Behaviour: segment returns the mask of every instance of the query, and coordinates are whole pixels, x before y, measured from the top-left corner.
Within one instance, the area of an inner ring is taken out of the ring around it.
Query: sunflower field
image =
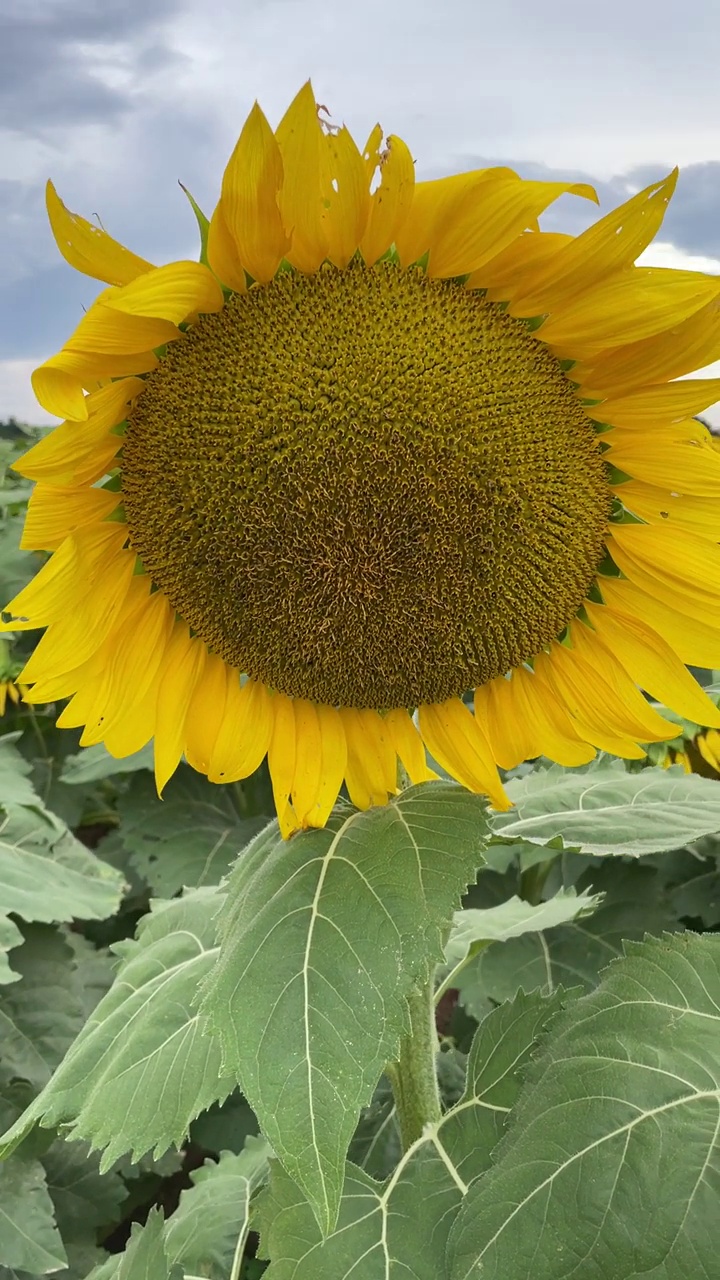
[[[306,84],[274,131],[256,104],[242,129],[210,218],[190,195],[199,259],[154,266],[46,191],[51,230],[66,262],[103,287],[66,342],[32,376],[38,403],[62,422],[53,429],[0,425],[0,1280],[657,1280],[718,1280],[720,1228],[720,449],[700,414],[720,399],[720,379],[692,376],[720,357],[720,278],[636,264],[660,227],[678,175],[659,179],[575,237],[541,231],[538,218],[559,196],[596,200],[586,184],[526,181],[502,167],[417,183],[409,146],[375,126],[362,148],[319,107]]]

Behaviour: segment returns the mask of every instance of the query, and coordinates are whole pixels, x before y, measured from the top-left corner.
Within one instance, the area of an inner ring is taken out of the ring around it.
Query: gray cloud
[[[157,39],[160,28],[176,12],[175,0],[70,0],[35,0],[35,4],[15,6],[0,16],[0,127],[26,134],[77,124],[115,119],[131,107],[138,83],[150,64],[155,70],[177,57]]]

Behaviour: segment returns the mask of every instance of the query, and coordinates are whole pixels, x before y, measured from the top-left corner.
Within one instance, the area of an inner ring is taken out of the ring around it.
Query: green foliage
[[[225,1064],[238,1079],[276,1153],[304,1191],[325,1231],[333,1227],[341,1193],[345,1157],[360,1108],[368,1102],[385,1063],[394,1058],[407,1021],[405,997],[415,982],[427,980],[442,955],[443,926],[482,859],[482,840],[486,825],[483,802],[453,785],[440,782],[403,791],[390,805],[361,814],[341,805],[324,831],[303,833],[287,843],[273,826],[258,836],[237,864],[228,881],[228,896],[219,918],[221,953],[206,985],[203,1007],[223,1048]],[[280,1059],[287,1064],[283,1073],[275,1068]]]
[[[658,769],[627,772],[619,761],[605,761],[587,770],[565,770],[557,766],[533,772],[508,783],[508,793],[516,807],[494,819],[494,829],[505,837],[543,844],[559,836],[566,845],[590,854],[636,856],[674,849],[720,829],[720,790],[714,780],[683,772],[679,768],[668,771]]]
[[[266,767],[241,784],[216,788],[183,764],[159,801],[154,790],[152,746],[121,762],[53,726],[57,711],[8,704],[0,738],[0,1130],[6,1130],[0,1174],[0,1280],[344,1280],[637,1280],[711,1280],[720,1254],[720,1158],[717,1150],[720,881],[720,786],[713,780],[606,758],[580,770],[525,764],[506,782],[515,808],[489,819],[483,802],[446,781],[409,789],[384,808],[360,815],[341,801],[326,831],[278,839]],[[435,984],[439,1052],[434,1066],[442,1105],[417,1141],[403,1152],[392,1087],[407,1050],[408,994],[429,981]],[[0,591],[7,602],[34,573],[42,557],[18,550],[27,486],[7,467],[26,440],[21,427],[0,439]],[[26,632],[0,640],[0,675],[16,676],[38,636]]]
[[[512,1126],[494,1156],[492,1169],[470,1189],[452,1233],[449,1280],[465,1280],[481,1274],[489,1280],[554,1280],[577,1273],[580,1258],[584,1275],[626,1280],[641,1274],[676,1280],[716,1274],[718,1237],[717,1197],[720,1174],[720,1061],[718,1055],[720,991],[720,937],[683,935],[628,944],[625,957],[609,967],[598,989],[571,1006],[557,1021],[517,1103]]]

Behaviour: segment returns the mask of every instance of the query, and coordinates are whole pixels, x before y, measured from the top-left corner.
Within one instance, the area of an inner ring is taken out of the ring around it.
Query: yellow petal
[[[665,331],[629,344],[617,347],[599,356],[591,363],[576,366],[573,370],[573,379],[582,383],[583,389],[588,398],[600,395],[619,396],[638,387],[664,379],[678,378],[697,369],[701,369],[720,358],[720,300],[715,299],[684,320],[675,323]]]
[[[268,763],[279,827],[283,838],[287,838],[299,828],[290,799],[295,770],[296,754],[296,733],[294,700],[276,691],[272,697],[271,706],[273,722],[268,752]]]
[[[558,699],[554,689],[541,675],[537,668],[531,672],[522,667],[514,669],[512,676],[515,692],[516,715],[526,721],[538,749],[537,753],[567,767],[575,767],[588,763],[596,755],[595,748],[580,736],[577,728]]]
[[[222,290],[215,276],[199,262],[181,261],[153,269],[106,299],[103,305],[129,316],[163,320],[178,325],[195,313],[207,313],[219,311],[224,303]]]
[[[143,273],[152,269],[152,264],[132,253],[100,228],[68,210],[58,195],[52,182],[48,181],[46,189],[46,200],[48,216],[55,241],[65,260],[76,270],[112,285],[126,285]]]
[[[409,714],[405,709],[397,708],[390,711],[382,718],[394,751],[405,769],[412,783],[419,783],[438,776],[428,766],[423,741]]]
[[[402,266],[406,268],[421,259],[434,243],[435,230],[452,221],[456,209],[471,200],[480,201],[482,188],[487,183],[504,178],[514,178],[517,183],[521,181],[513,170],[498,167],[473,171],[415,184],[408,214],[396,235],[396,247]]]
[[[66,488],[53,485],[37,484],[29,500],[20,547],[29,550],[55,550],[67,536],[83,526],[101,522],[117,508],[122,499],[121,494],[107,490],[83,487]]]
[[[238,673],[230,668],[225,713],[212,753],[207,777],[213,782],[232,782],[248,776],[258,768],[268,750],[273,723],[270,695],[262,682],[248,679],[241,688]]]
[[[675,525],[716,542],[720,540],[720,514],[716,498],[697,497],[669,492],[667,488],[663,488],[633,480],[615,486],[615,491],[621,499],[625,508],[639,518],[650,523],[665,523]]]
[[[283,183],[279,200],[284,227],[293,240],[286,256],[289,262],[300,271],[312,273],[316,271],[327,255],[327,241],[322,222],[323,175],[325,154],[323,133],[319,122],[314,94],[309,80],[295,97],[276,130],[276,136],[283,163]]]
[[[512,676],[496,678],[475,690],[474,704],[475,716],[482,725],[491,746],[493,757],[503,769],[511,769],[521,762],[535,757],[543,753],[540,744],[527,717],[519,713],[517,694],[519,681]]]
[[[376,123],[370,133],[362,153],[363,160],[365,164],[368,186],[371,185],[377,169],[381,162],[380,148],[383,138],[383,130],[380,124]]]
[[[239,256],[235,240],[226,223],[222,202],[219,202],[212,216],[208,231],[207,254],[209,264],[216,276],[228,288],[240,293],[246,292],[248,286],[245,271]]]
[[[641,758],[646,754],[625,728],[624,708],[612,690],[579,655],[558,644],[553,644],[551,652],[538,654],[534,661],[536,674],[555,694],[568,714],[575,729],[583,739],[600,749],[625,758]],[[644,732],[640,731],[637,736],[646,742]]]
[[[511,299],[519,293],[529,275],[556,259],[559,252],[573,238],[568,234],[539,232],[525,232],[513,240],[508,246],[471,274],[465,284],[468,289],[488,289],[488,295],[492,300]]]
[[[720,737],[716,730],[711,730],[706,734],[702,734],[697,737],[695,741],[698,749],[701,755],[714,771],[720,772]]]
[[[166,648],[157,693],[155,741],[155,777],[158,794],[161,795],[166,783],[175,771],[181,759],[184,743],[184,729],[189,705],[197,682],[201,676],[207,651],[204,642],[197,638],[191,638],[187,624],[177,619]]]
[[[13,464],[13,469],[24,477],[49,484],[68,485],[92,484],[103,476],[122,444],[122,439],[111,430],[126,417],[128,407],[145,387],[144,381],[138,378],[126,378],[112,383],[86,397],[84,402],[88,416],[85,422],[66,422],[59,425]]]
[[[706,444],[691,440],[674,441],[658,433],[653,435],[650,448],[646,435],[628,442],[629,432],[621,437],[614,431],[606,437],[610,446],[604,458],[623,472],[641,481],[659,486],[671,492],[720,499],[720,455],[712,447],[708,435]],[[623,488],[620,483],[616,490],[622,500]],[[720,538],[720,509],[717,525]]]
[[[390,795],[397,791],[395,755],[389,735],[378,712],[373,710],[342,707],[339,712],[347,743],[346,784],[352,803],[361,809],[386,804]]]
[[[699,723],[720,727],[720,713],[688,671],[667,642],[639,618],[614,610],[606,605],[598,605],[588,602],[585,607],[589,620],[597,633],[631,677],[633,681],[660,702],[679,714]]]
[[[223,659],[217,655],[208,653],[204,669],[192,695],[185,724],[185,737],[184,752],[189,764],[199,772],[207,774],[213,752],[225,715],[229,669]]]
[[[225,227],[233,241],[238,258],[247,272],[258,282],[266,283],[272,279],[291,242],[283,227],[278,202],[283,180],[283,164],[278,143],[259,105],[255,102],[223,175],[220,203]]]
[[[664,179],[650,185],[601,219],[566,245],[561,254],[546,265],[541,265],[535,275],[526,280],[523,292],[514,299],[513,314],[529,316],[539,315],[559,308],[564,309],[573,298],[603,281],[609,276],[630,266],[654,238],[662,222],[677,181],[677,169]]]
[[[652,386],[647,386],[617,399],[608,399],[601,404],[586,407],[586,413],[596,421],[625,428],[653,428],[663,424],[679,422],[698,413],[720,400],[720,378],[689,379]]]
[[[322,226],[327,243],[327,257],[339,269],[344,269],[359,247],[367,225],[370,208],[370,196],[365,164],[361,155],[347,128],[343,126],[338,132],[324,135],[324,186],[321,213]]]
[[[64,349],[33,372],[31,379],[34,394],[42,407],[55,416],[77,422],[86,421],[88,413],[87,404],[83,390],[99,379],[109,377],[123,378],[127,375],[143,374],[158,366],[159,360],[153,351],[127,355],[107,353],[103,354],[81,353]],[[165,323],[156,320],[155,324]]]
[[[64,617],[85,602],[98,578],[107,578],[119,570],[126,555],[135,563],[135,556],[122,550],[127,539],[127,529],[118,523],[104,524],[80,529],[63,543],[29,583],[2,612],[12,614],[12,622],[0,624],[0,630],[8,631],[34,629],[45,626]]]
[[[633,268],[587,291],[548,317],[537,331],[537,336],[564,357],[587,360],[602,353],[608,347],[617,346],[659,333],[677,324],[720,295],[720,279],[697,272],[656,268]],[[520,314],[523,308],[514,302],[508,308],[513,315]]]
[[[387,147],[380,157],[380,184],[372,196],[369,216],[366,229],[360,242],[360,250],[367,265],[375,263],[394,242],[409,213],[414,187],[414,163],[410,152],[403,140],[394,135],[387,138]]]
[[[156,691],[164,670],[164,658],[174,625],[174,612],[161,592],[150,593],[138,587],[138,603],[132,610],[126,609],[122,624],[112,634],[108,642],[109,655],[104,665],[102,695],[87,718],[83,743],[112,742],[114,755],[130,754],[144,745],[153,734]],[[142,709],[147,702],[153,706],[153,718],[149,720]],[[148,733],[144,741],[137,741],[141,726]],[[135,578],[132,587],[143,580]]]
[[[676,527],[640,525],[614,525],[612,535],[606,543],[615,562],[631,581],[644,588],[648,579],[658,599],[684,612],[684,601],[692,601],[699,611],[694,616],[720,625],[720,547]]]
[[[435,277],[446,278],[474,272],[505,249],[555,200],[564,194],[578,194],[597,201],[594,190],[586,184],[528,181],[510,177],[502,177],[479,184],[451,207],[439,212],[433,228],[427,274]]]
[[[646,576],[645,583],[646,589],[631,580],[602,576],[597,580],[605,603],[623,612],[629,612],[646,622],[666,640],[684,663],[710,669],[720,668],[720,619],[714,622],[695,618],[682,610],[688,601],[676,599],[670,592],[667,597],[675,600],[675,608],[657,597],[653,580]]]
[[[503,811],[510,807],[510,803],[502,787],[490,746],[479,722],[458,698],[452,698],[441,704],[425,704],[418,709],[419,730],[430,753],[443,769],[469,790],[488,796],[496,809]]]
[[[614,693],[622,706],[624,721],[621,729],[630,736],[644,731],[658,741],[676,735],[676,726],[666,720],[651,707],[623,666],[618,656],[603,641],[601,637],[582,620],[576,618],[570,625],[569,634],[574,653],[595,669],[601,679]],[[650,737],[639,740],[649,742]]]
[[[347,761],[347,746],[345,733],[339,713],[335,708],[295,698],[295,763],[291,793],[291,802],[300,828],[316,827],[321,828],[326,824],[343,782]]]

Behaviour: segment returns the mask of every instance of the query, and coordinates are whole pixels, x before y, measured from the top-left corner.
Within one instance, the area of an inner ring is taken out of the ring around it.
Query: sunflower
[[[385,802],[397,789],[398,761],[413,782],[432,777],[427,755],[461,783],[507,807],[498,771],[542,754],[567,766],[584,765],[600,749],[631,759],[678,732],[641,692],[703,724],[720,728],[720,714],[683,665],[720,666],[720,457],[694,416],[720,397],[720,379],[673,381],[720,357],[720,279],[700,273],[633,265],[661,225],[677,173],[650,185],[577,237],[541,232],[536,219],[561,194],[597,200],[585,184],[523,180],[501,166],[418,183],[406,144],[376,127],[361,151],[348,132],[323,121],[307,83],[273,132],[258,105],[252,108],[223,176],[220,198],[209,224],[195,205],[203,241],[201,260],[153,266],[65,207],[50,184],[47,211],[60,252],[73,267],[107,284],[63,347],[33,374],[39,404],[65,420],[16,465],[35,483],[22,545],[53,554],[3,615],[5,629],[47,628],[22,674],[30,703],[70,698],[57,723],[84,727],[82,740],[124,757],[153,739],[159,790],[183,758],[218,784],[250,775],[267,755],[282,832],[323,825],[343,784],[360,809]]]

